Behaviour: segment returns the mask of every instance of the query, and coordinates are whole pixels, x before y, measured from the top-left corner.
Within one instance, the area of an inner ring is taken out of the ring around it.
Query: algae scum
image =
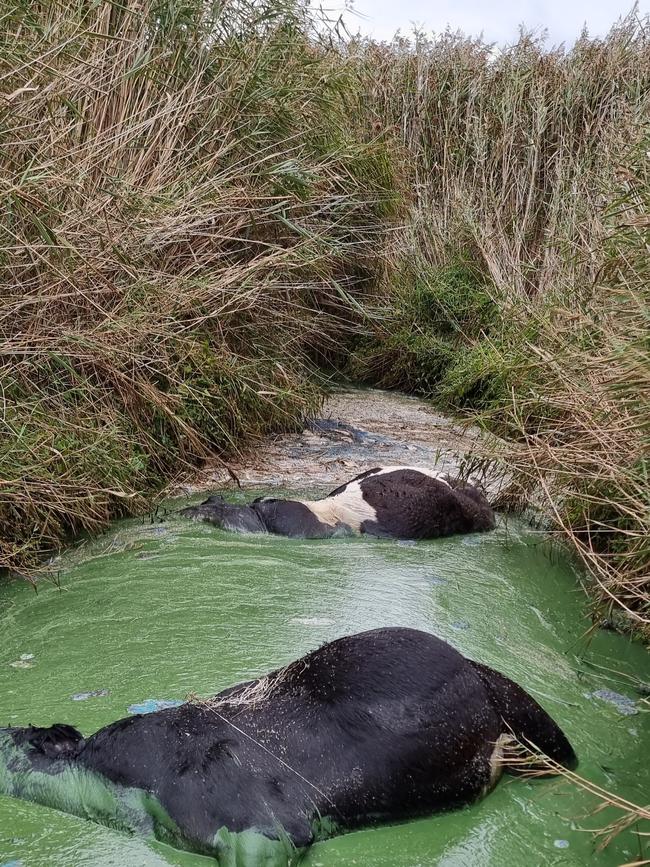
[[[494,533],[412,543],[362,538],[301,541],[269,536],[237,536],[172,515],[162,523],[120,522],[107,535],[64,555],[60,588],[42,584],[37,594],[23,581],[0,587],[0,725],[71,723],[87,734],[130,712],[144,712],[194,693],[207,696],[237,681],[263,674],[338,636],[384,625],[412,626],[438,634],[469,656],[501,670],[524,686],[556,719],[577,749],[582,775],[632,801],[644,804],[648,799],[650,723],[634,686],[648,680],[646,651],[621,636],[601,631],[585,642],[584,600],[571,566],[539,536],[518,523],[502,523]],[[642,838],[625,831],[604,852],[595,852],[592,837],[582,829],[602,826],[614,815],[587,816],[597,801],[562,780],[526,781],[505,776],[493,794],[470,808],[401,825],[361,831],[316,844],[301,863],[313,867],[426,867],[430,865],[619,864],[643,858]],[[206,865],[214,861],[32,804],[0,796],[0,863],[33,867],[101,867],[105,865]]]

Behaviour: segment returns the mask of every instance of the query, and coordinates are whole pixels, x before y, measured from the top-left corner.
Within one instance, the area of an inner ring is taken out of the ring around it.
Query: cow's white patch
[[[362,523],[367,520],[376,521],[377,516],[376,510],[364,500],[358,481],[349,485],[344,492],[333,497],[327,497],[321,500],[313,501],[301,501],[321,522],[331,526],[341,523],[346,524],[356,531],[360,531]]]

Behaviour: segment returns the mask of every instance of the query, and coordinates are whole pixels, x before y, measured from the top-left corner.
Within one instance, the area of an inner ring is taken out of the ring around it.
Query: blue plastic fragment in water
[[[564,849],[569,848],[569,841],[561,839],[556,839],[554,842],[554,846],[559,849]]]
[[[161,710],[180,706],[185,702],[181,700],[151,699],[147,699],[142,702],[137,704],[133,704],[127,707],[127,711],[131,714],[147,714]]]
[[[629,697],[608,689],[600,689],[586,695],[589,697],[596,697],[603,701],[613,704],[621,715],[634,715],[640,713],[634,700]]]
[[[84,692],[78,693],[71,696],[72,701],[84,701],[90,698],[97,697],[104,697],[109,695],[110,691],[107,689],[100,689]]]

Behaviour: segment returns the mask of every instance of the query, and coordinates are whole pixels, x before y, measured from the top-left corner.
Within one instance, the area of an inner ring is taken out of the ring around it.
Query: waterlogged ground
[[[20,581],[0,588],[0,724],[70,722],[88,734],[150,699],[181,699],[191,692],[205,695],[278,666],[337,636],[390,623],[435,631],[470,656],[493,665],[523,684],[562,725],[581,757],[580,773],[634,801],[648,802],[650,727],[634,683],[648,678],[645,652],[619,635],[600,631],[589,645],[584,640],[583,598],[569,565],[528,529],[511,523],[490,534],[409,544],[366,538],[302,541],[265,536],[236,536],[172,516],[162,523],[124,521],[103,537],[63,557],[60,589],[42,585],[37,593]],[[591,835],[582,829],[604,825],[608,815],[587,816],[597,801],[562,782],[504,779],[493,793],[472,808],[399,826],[358,832],[316,845],[303,863],[309,867],[406,867],[547,864],[616,865],[642,859],[639,839],[626,832],[604,852],[595,854]],[[33,867],[141,867],[213,864],[209,859],[153,844],[35,805],[0,797],[0,863]]]

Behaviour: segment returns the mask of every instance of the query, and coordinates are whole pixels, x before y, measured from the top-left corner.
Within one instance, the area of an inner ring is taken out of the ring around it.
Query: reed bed
[[[650,634],[650,488],[648,481],[650,386],[648,267],[650,22],[633,13],[614,27],[605,39],[582,37],[570,51],[551,49],[527,34],[500,53],[479,41],[453,34],[388,45],[350,44],[365,84],[369,126],[389,141],[405,185],[411,191],[409,224],[390,252],[392,267],[386,272],[382,303],[372,311],[371,334],[360,341],[352,357],[352,375],[374,383],[416,391],[461,412],[507,440],[486,449],[508,467],[512,481],[496,505],[520,508],[541,496],[551,526],[562,533],[587,566],[594,581],[600,616]]]
[[[615,619],[639,630],[646,637],[650,636],[650,351],[648,339],[650,316],[650,183],[647,140],[627,166],[622,189],[605,216],[613,231],[606,243],[606,262],[584,307],[572,310],[566,303],[557,306],[552,320],[536,341],[525,345],[532,360],[529,367],[536,391],[512,400],[508,406],[487,412],[487,421],[495,411],[517,440],[505,456],[514,474],[513,482],[502,492],[502,499],[524,500],[539,487],[553,526],[567,537],[592,575],[605,616],[615,611],[624,617]]]
[[[268,431],[296,426],[321,400],[317,363],[343,341],[378,266],[387,217],[395,206],[389,162],[381,146],[360,143],[347,113],[353,76],[338,52],[318,41],[313,21],[301,6],[280,0],[218,4],[146,0],[125,3],[31,2],[0,1],[0,425],[0,566],[30,576],[48,550],[79,530],[96,531],[115,515],[142,510],[150,493],[180,469],[215,451],[223,454]]]

